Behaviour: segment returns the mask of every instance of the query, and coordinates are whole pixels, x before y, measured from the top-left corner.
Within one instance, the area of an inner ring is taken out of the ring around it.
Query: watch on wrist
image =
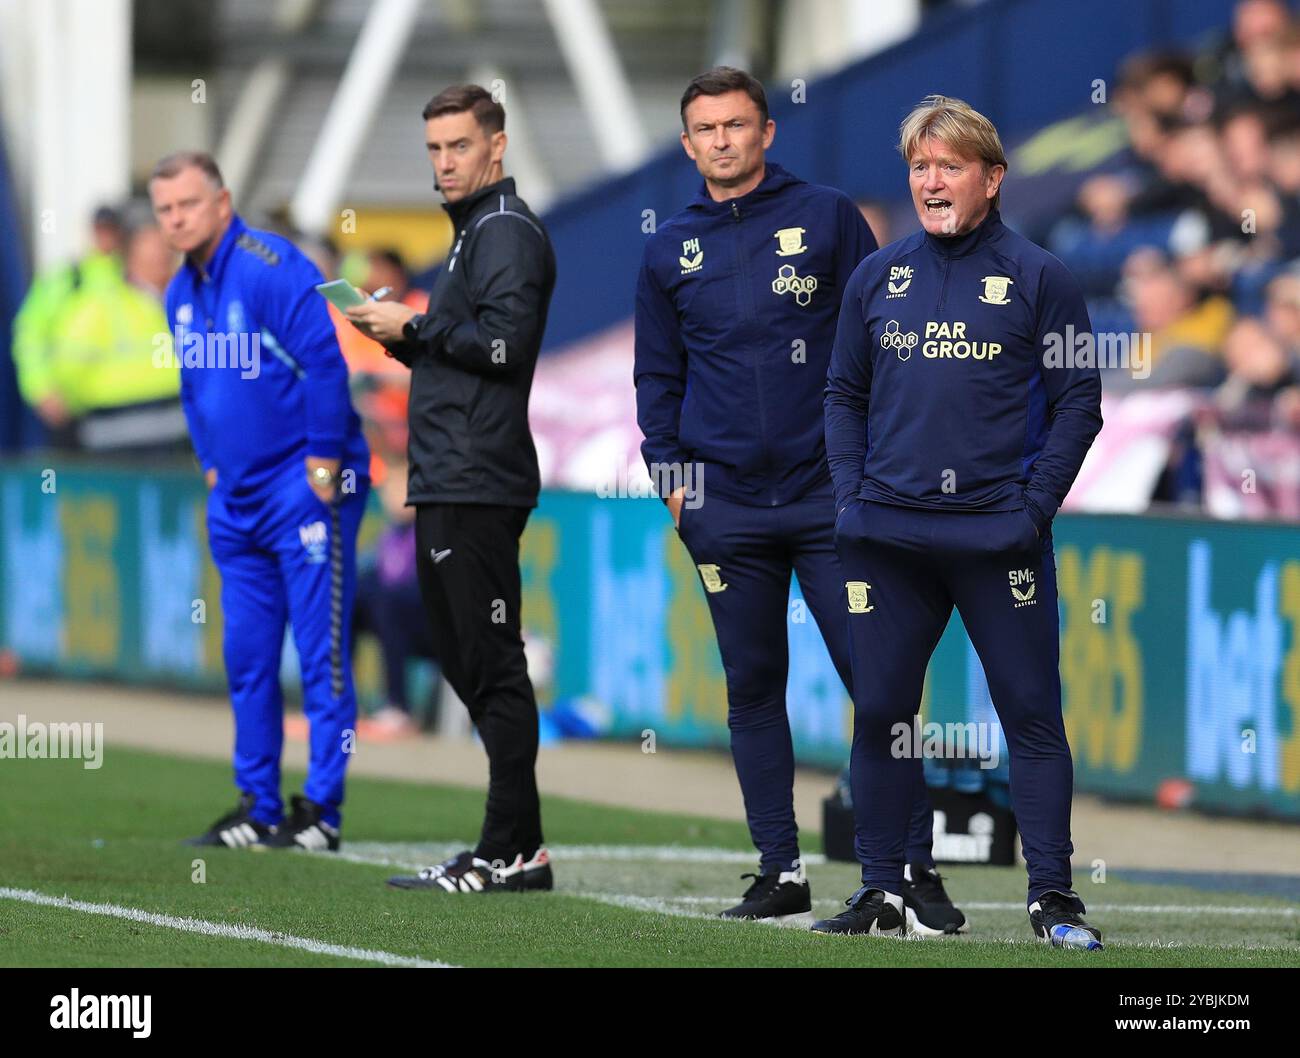
[[[332,487],[336,481],[336,476],[334,472],[328,468],[323,466],[319,466],[312,468],[309,472],[309,479],[312,484],[317,487],[324,488]]]
[[[403,336],[406,340],[411,341],[417,340],[419,327],[423,322],[426,315],[418,313],[411,317],[403,324],[402,331]]]

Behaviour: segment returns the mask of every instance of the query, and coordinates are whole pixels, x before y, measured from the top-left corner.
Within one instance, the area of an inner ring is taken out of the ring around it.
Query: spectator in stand
[[[420,592],[416,570],[415,509],[405,506],[406,473],[404,461],[400,467],[389,465],[378,490],[387,524],[376,541],[371,563],[359,578],[355,622],[356,631],[372,633],[378,639],[382,656],[386,698],[385,705],[373,715],[357,721],[357,733],[361,740],[383,742],[417,734],[419,725],[413,720],[407,678],[407,662],[413,658],[434,659],[433,639]],[[435,688],[440,679],[440,671],[435,664]]]
[[[1202,296],[1159,250],[1147,248],[1133,252],[1124,266],[1123,281],[1137,330],[1151,335],[1152,373],[1146,385],[1211,387],[1222,379],[1223,371],[1219,353],[1233,316],[1232,304],[1220,295]]]
[[[52,377],[54,335],[69,301],[85,286],[107,279],[120,279],[122,270],[121,255],[124,231],[121,215],[117,209],[102,205],[93,215],[91,230],[91,251],[74,263],[55,265],[35,278],[14,321],[12,357],[15,363],[20,393],[48,429],[51,443],[58,447],[76,447],[72,416]]]
[[[1212,68],[1210,82],[1216,96],[1222,100],[1232,100],[1250,95],[1252,91],[1248,69],[1250,62],[1249,56],[1263,43],[1286,31],[1291,19],[1287,5],[1281,0],[1241,0],[1234,10],[1231,38],[1219,49],[1218,53],[1207,57]]]
[[[1269,329],[1284,346],[1292,358],[1300,358],[1300,264],[1272,279],[1267,289],[1266,316]]]
[[[357,723],[358,737],[370,741],[388,741],[417,733],[407,689],[407,661],[414,657],[433,659],[433,642],[429,619],[422,602],[415,564],[414,508],[406,508],[409,370],[389,354],[383,346],[361,333],[331,306],[331,312],[350,373],[354,397],[372,453],[371,473],[387,525],[380,534],[359,581],[356,611],[357,631],[376,635],[383,658],[386,698],[384,707]],[[369,292],[390,288],[383,301],[398,301],[421,312],[428,304],[428,292],[413,288],[403,259],[396,249],[380,248],[367,253],[368,271],[362,285]]]
[[[57,407],[61,416],[61,438],[66,445],[99,454],[145,456],[182,455],[190,451],[188,432],[179,397],[179,372],[160,296],[176,267],[176,258],[153,221],[136,226],[126,238],[124,276],[119,270],[114,256],[82,263],[80,282],[59,301],[56,317],[45,327],[39,379],[46,408]]]

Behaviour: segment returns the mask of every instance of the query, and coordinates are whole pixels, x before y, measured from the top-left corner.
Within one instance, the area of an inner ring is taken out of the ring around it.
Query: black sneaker
[[[539,847],[532,857],[522,863],[523,890],[532,891],[549,891],[553,889],[554,883],[548,850],[544,847]]]
[[[901,908],[886,899],[886,894],[881,889],[868,889],[864,886],[846,901],[848,909],[832,918],[815,922],[811,928],[815,932],[826,934],[864,935],[871,934],[901,938],[906,935],[906,925]]]
[[[512,864],[506,865],[501,861],[490,862],[479,858],[468,850],[440,864],[423,869],[415,876],[395,876],[388,879],[389,886],[405,889],[424,889],[454,893],[516,892],[524,890],[525,886],[522,856],[517,854]]]
[[[966,924],[965,914],[953,905],[944,888],[942,877],[934,868],[919,863],[905,865],[902,895],[909,932],[927,936],[956,935]]]
[[[296,848],[312,851],[338,851],[340,843],[340,830],[322,820],[323,807],[299,795],[293,795],[291,799],[292,815],[279,825],[272,834],[261,842],[262,847],[275,849]]]
[[[742,874],[742,878],[756,879],[743,894],[741,903],[720,913],[720,917],[729,919],[762,920],[781,923],[805,921],[811,918],[811,903],[810,890],[802,861],[796,861],[795,870],[765,874]]]
[[[1102,935],[1099,929],[1087,923],[1083,917],[1083,905],[1077,894],[1049,891],[1028,907],[1031,928],[1037,938],[1056,947],[1066,947],[1090,950],[1103,950]]]
[[[251,818],[251,813],[256,801],[255,795],[243,792],[235,809],[217,820],[204,834],[184,840],[183,844],[190,846],[213,846],[235,848],[253,847],[274,834],[275,828]]]

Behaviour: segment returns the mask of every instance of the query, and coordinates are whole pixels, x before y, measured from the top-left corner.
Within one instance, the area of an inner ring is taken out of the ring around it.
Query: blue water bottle
[[[1060,948],[1075,948],[1085,950],[1100,950],[1104,947],[1101,942],[1088,931],[1079,927],[1059,924],[1051,928],[1050,937],[1052,946]]]

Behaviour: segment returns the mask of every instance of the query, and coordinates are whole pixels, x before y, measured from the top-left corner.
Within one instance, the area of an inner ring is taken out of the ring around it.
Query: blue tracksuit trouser
[[[304,712],[310,724],[309,767],[303,795],[323,808],[323,821],[337,827],[344,794],[344,776],[354,734],[356,703],[349,653],[356,570],[355,543],[366,500],[368,481],[359,477],[355,492],[339,495],[332,506],[324,505],[311,489],[299,463],[257,497],[236,498],[217,486],[209,494],[207,518],[210,547],[222,581],[223,652],[235,722],[234,773],[237,788],[257,798],[251,816],[266,824],[279,824],[283,811],[280,789],[280,762],[283,739],[283,699],[279,676],[286,620],[291,625],[300,662]]]
[[[1009,749],[1011,794],[1029,875],[1029,903],[1051,890],[1071,894],[1070,828],[1073,770],[1062,717],[1056,573],[1050,528],[1041,541],[1025,511],[981,512],[926,511],[854,499],[839,514],[834,534],[848,588],[855,722],[850,772],[863,885],[900,894],[912,806],[906,791],[916,761],[894,749],[897,724],[911,724],[918,707],[929,660],[955,605],[983,666]]]
[[[678,531],[700,573],[717,637],[726,678],[731,746],[752,839],[759,852],[762,873],[787,871],[800,855],[793,801],[794,759],[786,701],[791,574],[793,569],[840,678],[851,694],[851,669],[844,581],[833,542],[834,501],[829,484],[792,503],[773,507],[748,506],[706,493],[697,508],[683,507]],[[909,862],[932,866],[933,816],[923,776],[923,763],[918,757],[902,779],[909,814],[906,829]]]

